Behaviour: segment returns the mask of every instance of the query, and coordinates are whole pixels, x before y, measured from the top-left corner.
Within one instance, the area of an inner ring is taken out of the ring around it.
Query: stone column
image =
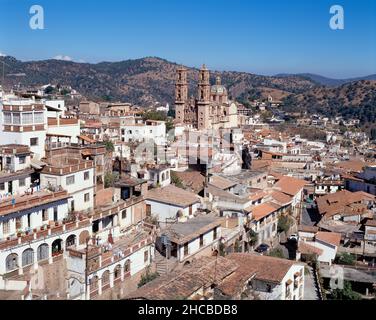
[[[37,255],[37,251],[38,250],[34,251],[34,262],[33,266],[34,270],[37,270],[38,268],[38,262]]]
[[[23,275],[22,259],[22,254],[20,255],[18,255],[17,259],[17,263],[19,270],[18,268],[18,273],[19,275]]]
[[[49,255],[48,260],[49,264],[52,264],[53,263],[52,250],[53,246],[52,248],[52,243],[50,247],[49,245]]]
[[[122,265],[121,270],[121,280],[123,283],[124,279],[124,268]]]
[[[110,280],[109,278],[110,282],[109,281],[110,284],[110,288],[113,288],[114,284],[114,273],[111,273],[110,271]]]
[[[102,293],[102,279],[100,279],[102,278],[98,279],[98,295],[101,295]]]

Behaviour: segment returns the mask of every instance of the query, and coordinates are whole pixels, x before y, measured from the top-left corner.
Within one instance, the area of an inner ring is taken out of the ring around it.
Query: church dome
[[[217,95],[227,95],[227,91],[226,87],[221,84],[221,80],[220,76],[217,76],[216,79],[216,84],[211,87],[211,93]]]

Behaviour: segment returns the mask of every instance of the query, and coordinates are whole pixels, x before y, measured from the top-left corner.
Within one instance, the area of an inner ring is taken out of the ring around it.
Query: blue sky
[[[104,61],[116,61],[147,56],[157,56],[190,66],[199,66],[205,62],[211,69],[224,70],[236,70],[264,74],[310,72],[337,78],[351,77],[376,73],[376,1],[372,0],[187,0],[48,0],[0,0],[0,52],[24,60],[38,60],[51,58],[59,55],[68,56],[77,61],[95,62]],[[345,12],[345,30],[334,31],[329,28],[329,8],[335,4],[343,5]],[[45,12],[45,30],[33,30],[29,28],[29,8],[35,4],[42,5]]]

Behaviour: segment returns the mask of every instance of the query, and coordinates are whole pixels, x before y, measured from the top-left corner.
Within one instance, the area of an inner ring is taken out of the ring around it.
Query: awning
[[[49,137],[60,137],[67,138],[71,138],[71,136],[69,135],[59,134],[47,133],[46,136]]]
[[[96,140],[95,140],[83,135],[79,135],[81,136],[78,136],[78,138],[89,143],[96,143]]]
[[[43,168],[43,167],[47,165],[47,164],[39,160],[33,159],[31,161],[31,166],[35,169],[39,170]]]

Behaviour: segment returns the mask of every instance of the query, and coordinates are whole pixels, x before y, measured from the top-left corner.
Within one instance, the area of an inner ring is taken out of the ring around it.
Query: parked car
[[[259,253],[264,253],[268,251],[269,249],[269,245],[265,244],[261,244],[254,250]]]

